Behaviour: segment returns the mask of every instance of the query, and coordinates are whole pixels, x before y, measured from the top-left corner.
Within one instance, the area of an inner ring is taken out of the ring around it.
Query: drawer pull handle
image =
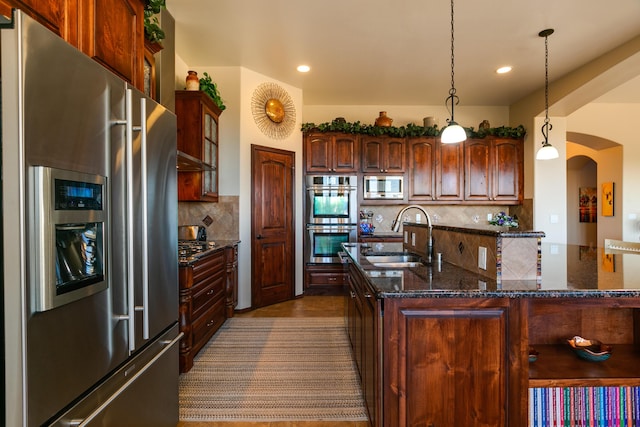
[[[207,293],[207,295],[212,295],[214,293],[214,289],[210,289]]]
[[[207,328],[208,326],[208,328],[214,325],[215,323],[215,321],[214,320],[210,320],[206,325]]]

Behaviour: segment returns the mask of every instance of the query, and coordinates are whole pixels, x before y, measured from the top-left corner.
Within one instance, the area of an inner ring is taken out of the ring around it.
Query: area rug
[[[368,419],[342,318],[230,318],[196,357],[193,367],[188,373],[181,375],[179,388],[180,420],[201,422],[214,421],[359,421]]]

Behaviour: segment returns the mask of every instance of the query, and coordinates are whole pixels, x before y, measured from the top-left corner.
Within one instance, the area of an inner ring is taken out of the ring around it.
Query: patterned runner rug
[[[226,322],[197,356],[192,369],[179,378],[180,421],[359,421],[367,419],[355,365],[352,358],[343,319],[338,317],[321,318],[231,318]]]

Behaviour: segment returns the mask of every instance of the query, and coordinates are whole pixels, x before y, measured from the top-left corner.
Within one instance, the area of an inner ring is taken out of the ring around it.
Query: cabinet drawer
[[[193,264],[193,281],[195,287],[202,281],[216,272],[225,270],[225,262],[224,251],[221,249],[208,256],[204,257]]]
[[[198,289],[194,293],[192,299],[192,318],[197,318],[212,305],[215,300],[224,300],[224,292],[225,278],[223,272],[217,273],[208,280],[201,282],[202,286],[198,285]]]
[[[224,299],[217,300],[203,315],[193,322],[193,327],[192,331],[193,335],[193,339],[192,354],[196,354],[208,341],[224,322],[226,320],[224,310]]]
[[[317,285],[343,285],[348,283],[348,276],[346,273],[328,272],[309,272],[309,280],[310,284]]]

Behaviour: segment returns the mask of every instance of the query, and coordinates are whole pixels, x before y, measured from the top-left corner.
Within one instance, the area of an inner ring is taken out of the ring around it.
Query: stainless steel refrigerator
[[[22,13],[16,12],[11,22],[2,24],[0,32],[2,112],[2,198],[4,369],[5,421],[6,426],[175,426],[178,421],[178,325],[176,146],[176,121],[174,115]]]

